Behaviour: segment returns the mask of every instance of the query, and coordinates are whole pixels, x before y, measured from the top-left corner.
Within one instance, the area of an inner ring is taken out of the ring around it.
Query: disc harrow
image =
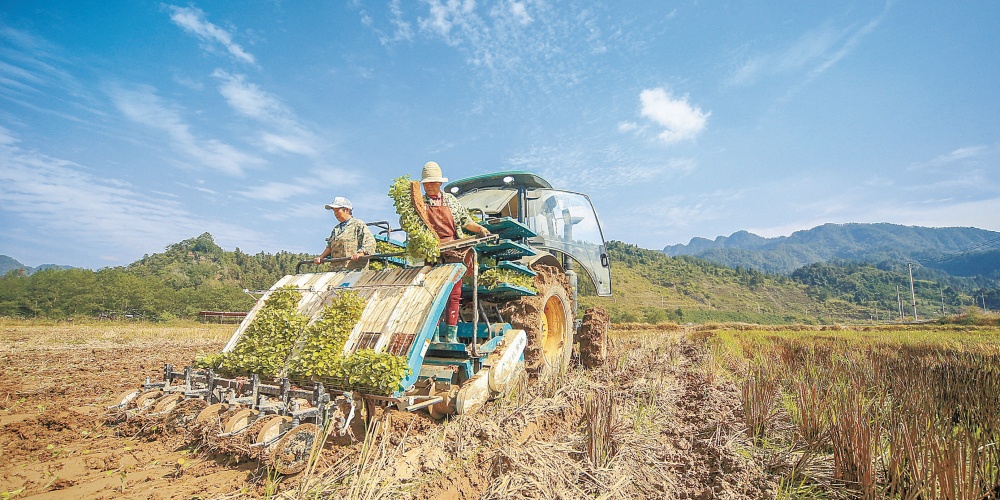
[[[181,425],[192,422],[204,428],[211,447],[226,449],[225,443],[239,436],[241,443],[248,443],[251,451],[258,448],[277,465],[279,470],[290,471],[303,465],[298,462],[309,458],[301,452],[302,435],[308,430],[316,434],[312,441],[321,441],[318,435],[350,436],[352,420],[358,416],[356,405],[358,400],[352,392],[328,389],[320,382],[315,382],[309,390],[295,386],[287,379],[282,379],[276,384],[265,384],[256,376],[233,378],[219,377],[211,370],[196,370],[186,366],[181,372],[169,364],[164,367],[164,380],[157,382],[146,380],[141,390],[129,391],[121,395],[117,403],[108,407],[109,417],[124,414],[126,420],[172,417]],[[297,437],[282,440],[291,432]],[[278,452],[281,459],[274,458]]]

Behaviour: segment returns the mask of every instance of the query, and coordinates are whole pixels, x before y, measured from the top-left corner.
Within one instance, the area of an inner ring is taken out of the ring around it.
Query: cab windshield
[[[550,189],[534,189],[529,192],[526,202],[525,224],[537,234],[537,238],[533,240],[542,247],[569,255],[583,267],[592,280],[600,296],[611,296],[610,263],[606,254],[603,235],[597,215],[588,197],[582,194]]]

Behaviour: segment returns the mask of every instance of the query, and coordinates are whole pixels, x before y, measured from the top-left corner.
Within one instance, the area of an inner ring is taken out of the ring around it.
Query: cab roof
[[[485,188],[516,188],[523,187],[529,189],[536,189],[540,188],[551,189],[551,184],[536,174],[527,171],[511,170],[478,175],[450,182],[444,188],[446,192],[458,194]],[[513,178],[511,182],[505,184],[504,179],[508,177]],[[452,190],[458,188],[456,192]]]

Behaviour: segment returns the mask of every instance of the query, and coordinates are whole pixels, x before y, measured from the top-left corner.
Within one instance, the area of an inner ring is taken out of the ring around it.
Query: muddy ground
[[[166,361],[181,366],[199,353],[220,350],[233,328],[225,326],[156,327],[43,325],[9,322],[0,325],[0,493],[15,498],[225,498],[352,496],[418,498],[774,498],[777,484],[757,460],[743,437],[737,387],[709,369],[699,345],[681,332],[657,331],[614,332],[605,366],[589,370],[576,366],[559,378],[530,385],[490,404],[479,413],[439,423],[425,415],[375,412],[365,441],[343,446],[328,446],[317,465],[297,476],[280,477],[258,462],[206,451],[208,447],[177,434],[164,435],[126,425],[108,426],[104,410],[122,391],[137,386],[145,377],[158,378]]]

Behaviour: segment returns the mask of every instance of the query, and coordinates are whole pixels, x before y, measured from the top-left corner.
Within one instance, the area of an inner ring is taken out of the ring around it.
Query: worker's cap
[[[436,182],[444,183],[448,182],[448,179],[442,176],[442,172],[440,166],[435,162],[432,161],[427,163],[423,166],[421,178],[421,183]]]
[[[324,207],[331,210],[337,208],[343,208],[352,209],[352,204],[347,198],[343,197],[336,197],[333,201]]]

